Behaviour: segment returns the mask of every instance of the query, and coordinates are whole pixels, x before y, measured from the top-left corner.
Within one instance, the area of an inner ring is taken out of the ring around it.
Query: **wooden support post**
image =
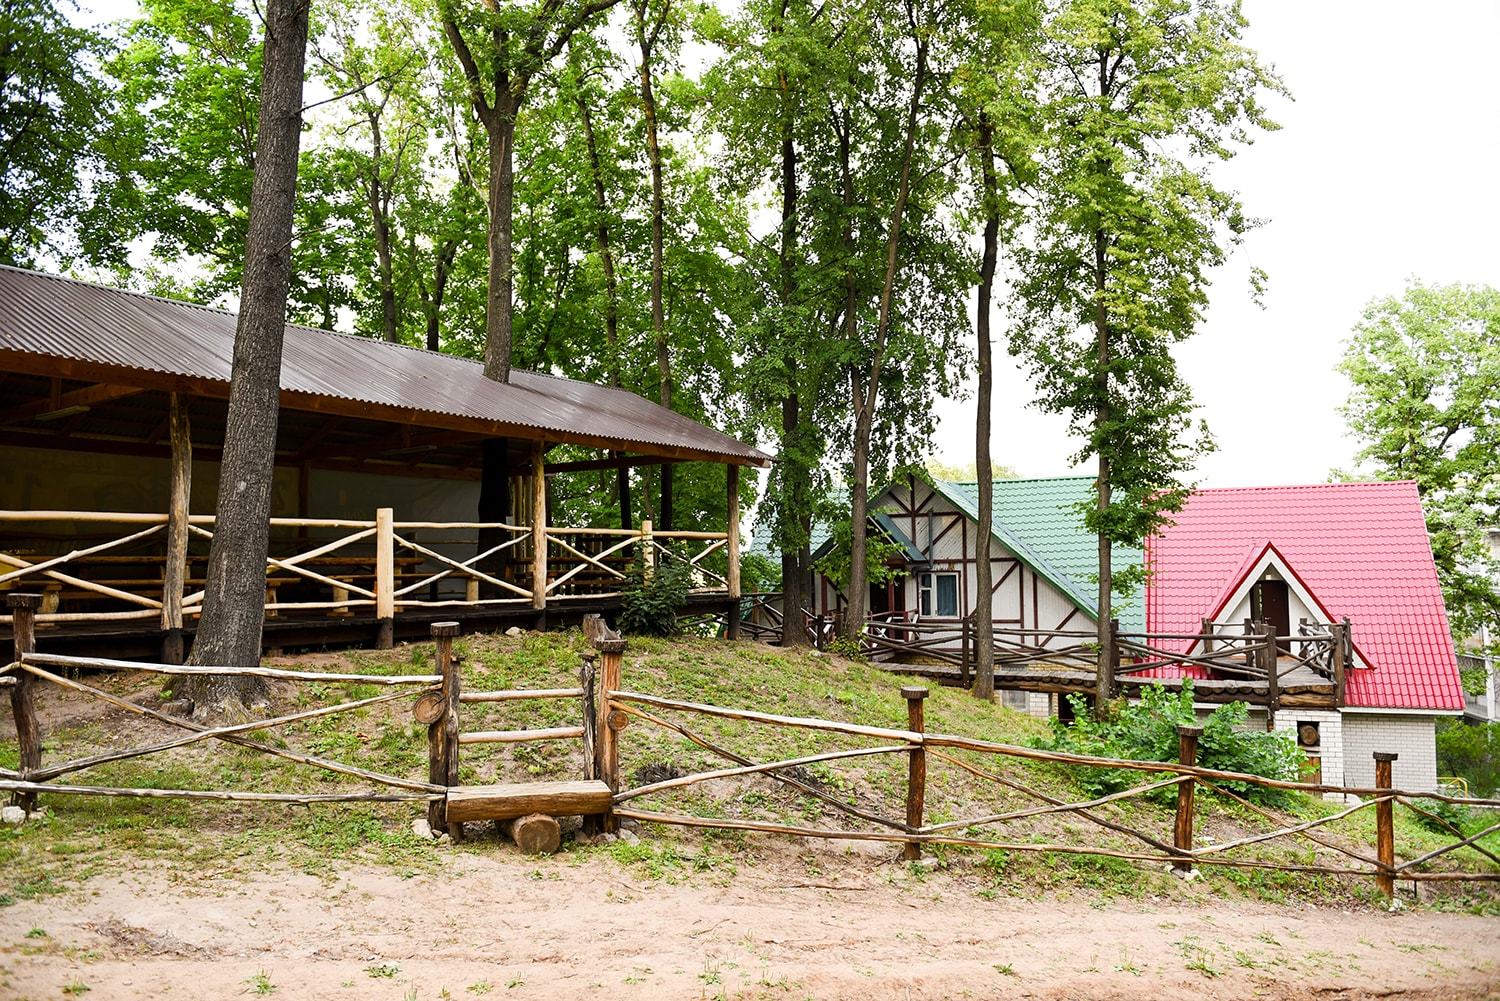
[[[1113,698],[1119,689],[1119,673],[1121,665],[1121,654],[1119,638],[1120,628],[1118,619],[1112,618],[1109,623],[1108,638],[1108,662],[1110,666],[1107,697]],[[1103,711],[1103,707],[1099,707],[1098,711]]]
[[[1201,620],[1201,628],[1204,639],[1202,651],[1205,656],[1212,654],[1214,649],[1213,630],[1213,625],[1212,620],[1204,616]]]
[[[1394,841],[1392,800],[1384,792],[1376,804],[1377,856],[1380,866],[1376,879],[1378,890],[1389,900],[1394,897]],[[1374,752],[1375,772],[1375,787],[1381,790],[1389,790],[1393,787],[1392,764],[1399,756],[1392,752]]]
[[[545,468],[545,443],[538,441],[533,444],[532,457],[532,499],[533,573],[532,604],[535,609],[543,611],[546,607],[548,561],[546,529],[547,523],[547,502]]]
[[[909,753],[908,784],[906,802],[906,822],[908,827],[913,829],[920,828],[923,822],[926,775],[926,764],[925,751],[922,745],[914,745]],[[909,730],[920,733],[925,732],[924,700],[929,696],[929,690],[922,686],[904,686],[900,691],[907,702]],[[921,856],[921,842],[911,841],[904,845],[902,855],[903,860],[918,860]]]
[[[11,705],[18,743],[18,770],[22,781],[29,781],[33,770],[41,765],[41,735],[33,701],[35,677],[28,672],[19,670],[15,673],[16,682],[11,688]],[[14,661],[20,661],[24,655],[35,651],[35,615],[41,604],[41,595],[28,593],[7,594],[7,603],[12,613],[12,622]],[[33,791],[13,793],[12,803],[20,806],[29,813],[37,808],[37,794]]]
[[[1349,619],[1345,618],[1339,623],[1334,624],[1329,628],[1332,635],[1332,665],[1335,707],[1344,707],[1346,699],[1346,682],[1347,660],[1346,654],[1349,642]]]
[[[740,629],[741,605],[740,544],[740,508],[739,489],[740,467],[731,463],[726,469],[727,521],[726,531],[727,535],[726,547],[728,562],[726,577],[726,587],[730,601],[726,629],[728,639],[739,639]]]
[[[163,631],[162,660],[166,664],[181,665],[185,659],[183,636],[183,601],[185,589],[190,507],[192,448],[187,406],[177,393],[171,393],[169,406],[170,472],[166,553],[163,571],[162,607],[160,624]]]
[[[376,613],[378,629],[377,649],[390,649],[394,643],[393,620],[395,609],[393,508],[379,508],[376,512],[376,554],[375,583]]]
[[[1195,781],[1191,776],[1177,786],[1177,801],[1174,834],[1174,847],[1182,851],[1191,851],[1193,843]],[[1202,733],[1202,728],[1194,726],[1179,726],[1179,764],[1191,767],[1197,764],[1198,741]],[[1184,873],[1191,871],[1193,863],[1188,859],[1173,863],[1174,870]]]
[[[1260,629],[1263,645],[1260,653],[1261,661],[1267,676],[1266,730],[1269,732],[1275,729],[1276,715],[1279,705],[1278,649],[1276,644],[1275,627],[1269,623],[1262,623]]]
[[[961,622],[961,646],[960,657],[961,687],[966,690],[971,686],[971,634],[973,630],[973,620],[966,616]]]
[[[642,551],[642,564],[645,576],[649,577],[654,573],[655,559],[652,519],[643,519],[640,528],[640,536]]]
[[[599,719],[596,696],[597,666],[597,655],[590,651],[582,656],[580,668],[580,682],[583,723],[583,780],[599,780],[599,747],[598,743]],[[602,818],[596,814],[583,817],[583,829],[585,834],[596,835],[603,830]]]
[[[458,785],[459,708],[461,691],[458,667],[452,652],[453,639],[459,632],[458,622],[437,622],[429,627],[434,641],[434,671],[442,676],[441,709],[429,726],[429,783],[450,787]],[[443,801],[431,801],[428,808],[428,822],[435,832],[446,828],[456,840],[462,837],[462,823],[449,824]]]

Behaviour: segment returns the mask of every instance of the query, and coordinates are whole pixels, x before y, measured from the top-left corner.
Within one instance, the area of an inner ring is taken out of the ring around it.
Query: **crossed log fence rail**
[[[625,689],[621,671],[627,643],[593,615],[584,620],[591,651],[582,660],[577,687],[466,692],[452,646],[457,623],[433,624],[435,673],[391,676],[255,668],[187,667],[37,653],[33,619],[37,596],[11,595],[16,627],[15,660],[0,673],[0,685],[9,689],[20,754],[18,769],[0,769],[0,787],[32,810],[39,794],[165,797],[298,803],[425,802],[429,824],[460,839],[468,821],[502,821],[522,847],[545,850],[557,847],[557,816],[582,815],[591,829],[613,830],[624,819],[661,824],[888,843],[915,859],[927,845],[1101,856],[1186,868],[1205,865],[1372,878],[1388,896],[1400,880],[1500,882],[1500,859],[1487,842],[1500,822],[1467,835],[1436,814],[1434,803],[1496,811],[1500,800],[1401,790],[1392,783],[1393,754],[1375,753],[1376,783],[1368,788],[1279,780],[1198,766],[1196,728],[1181,728],[1178,762],[1133,761],[1042,750],[926,730],[923,687],[905,687],[906,726],[883,727],[722,707]],[[245,723],[209,727],[134,703],[65,673],[89,669],[124,669],[163,674],[251,674],[292,682],[350,682],[391,688],[387,693]],[[369,783],[369,791],[316,793],[138,788],[61,784],[52,780],[105,763],[135,758],[213,739]],[[415,719],[428,727],[428,774],[425,780],[379,772],[256,739],[250,733],[410,698]],[[147,744],[44,764],[34,700],[38,683],[55,685],[186,732]],[[762,776],[811,797],[864,826],[849,829],[642,808],[635,803],[709,781]],[[458,779],[461,747],[538,740],[580,740],[584,773],[578,781],[463,786]],[[725,766],[629,787],[621,781],[621,737],[632,719],[661,728],[728,762]],[[807,765],[883,755],[906,756],[905,814],[897,818],[807,780]],[[719,743],[673,716],[701,717],[855,738],[861,745],[761,762]],[[1046,762],[1070,768],[1127,769],[1150,780],[1117,793],[1072,802],[1049,794],[1004,769],[1006,761]],[[929,766],[952,768],[1022,800],[957,820],[925,820]],[[578,725],[521,730],[463,730],[462,706],[537,699],[578,700]],[[1219,843],[1201,845],[1194,837],[1195,818],[1206,809],[1196,790],[1209,790],[1270,824],[1269,828]],[[1343,796],[1348,805],[1326,815],[1301,821],[1251,802],[1227,787],[1231,784]],[[1038,842],[1005,837],[1006,825],[1046,815],[1069,815],[1125,840],[1124,847],[1083,840]],[[1397,802],[1449,829],[1458,840],[1398,862],[1393,814]],[[1120,803],[1175,786],[1177,806],[1170,833],[1145,830],[1114,812]],[[1298,838],[1321,849],[1320,861],[1295,862],[1244,856],[1242,848]],[[1327,826],[1369,809],[1376,815],[1374,851]],[[1473,850],[1477,862],[1468,868],[1433,868],[1432,863],[1462,849]]]

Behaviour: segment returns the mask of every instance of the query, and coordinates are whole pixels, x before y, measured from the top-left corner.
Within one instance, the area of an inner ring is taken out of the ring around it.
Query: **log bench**
[[[608,811],[612,802],[612,791],[604,782],[595,780],[578,780],[449,787],[446,798],[446,819],[450,825],[473,821],[496,820],[522,850],[529,854],[546,854],[555,851],[560,843],[559,817],[598,815]]]

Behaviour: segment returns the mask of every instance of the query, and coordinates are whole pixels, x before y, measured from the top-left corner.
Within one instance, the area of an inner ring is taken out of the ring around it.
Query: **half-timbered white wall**
[[[886,513],[906,536],[930,559],[930,571],[958,574],[958,617],[926,616],[923,621],[956,621],[967,616],[981,603],[977,588],[977,523],[920,480],[913,491],[907,484],[895,485],[871,499],[870,510]],[[992,617],[997,625],[1033,629],[1091,629],[1092,619],[1046,580],[1029,568],[998,541],[991,539],[992,593],[989,603]],[[832,586],[822,579],[815,581],[814,598],[819,613],[836,611],[840,602]],[[919,582],[915,573],[898,581],[903,609],[915,612],[919,607]]]

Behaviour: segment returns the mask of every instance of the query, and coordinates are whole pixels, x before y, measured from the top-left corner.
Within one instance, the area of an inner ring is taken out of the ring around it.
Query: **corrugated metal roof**
[[[508,385],[487,380],[477,362],[381,341],[288,324],[284,343],[281,382],[284,393],[471,421],[475,430],[502,434],[528,428],[547,440],[591,444],[606,438],[623,450],[660,455],[687,453],[709,460],[764,465],[770,458],[758,450],[624,390],[514,369]],[[237,316],[230,312],[16,268],[0,267],[0,350],[162,376],[228,383]]]

